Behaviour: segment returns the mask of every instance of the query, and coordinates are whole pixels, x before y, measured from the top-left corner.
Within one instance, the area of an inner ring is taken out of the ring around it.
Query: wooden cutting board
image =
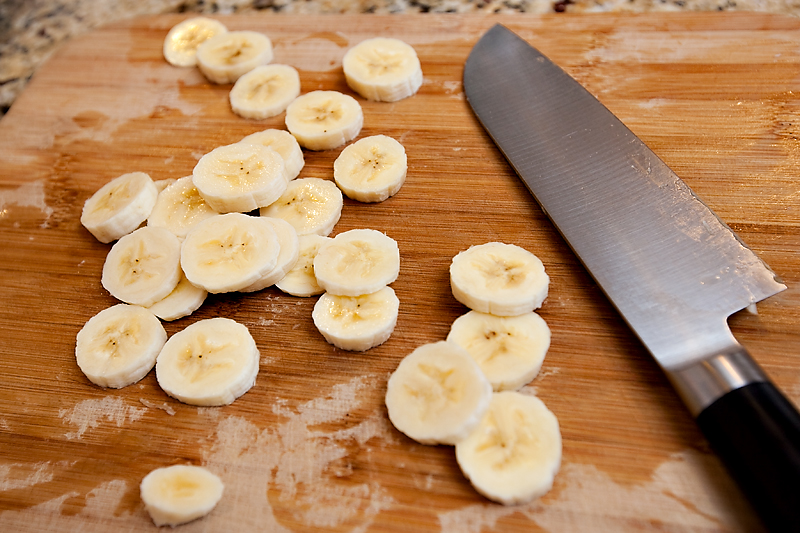
[[[461,91],[462,66],[474,42],[495,22],[505,23],[571,73],[650,145],[785,281],[790,289],[760,304],[758,313],[733,316],[731,329],[792,400],[800,401],[800,99],[800,20],[754,13],[567,16],[256,16],[221,18],[230,28],[263,31],[274,40],[275,60],[300,70],[303,92],[322,88],[347,92],[340,61],[347,47],[376,34],[398,37],[414,45],[421,59],[425,81],[417,96],[393,104],[361,101],[366,118],[361,135],[388,134],[406,145],[409,176],[400,194],[378,205],[347,201],[334,233],[355,228],[378,228],[398,241],[402,260],[400,277],[393,285],[401,301],[399,321],[390,341],[364,353],[345,352],[327,345],[310,320],[315,298],[294,298],[270,288],[259,293],[212,296],[194,315],[165,325],[169,335],[200,319],[224,315],[248,325],[262,354],[257,386],[228,407],[198,408],[178,403],[160,390],[153,374],[122,390],[102,390],[83,377],[74,360],[75,334],[91,316],[117,302],[100,286],[100,273],[109,245],[100,244],[78,223],[82,204],[101,185],[124,172],[145,171],[155,179],[188,176],[201,154],[265,128],[283,128],[283,116],[261,121],[244,120],[230,112],[227,87],[208,84],[196,70],[170,67],[160,56],[167,30],[185,16],[158,16],[111,25],[67,43],[40,71],[0,123],[0,459],[0,528],[4,531],[153,531],[139,496],[138,483],[153,468],[180,463],[204,464],[227,484],[224,498],[210,516],[181,528],[185,531],[553,531],[759,531],[759,524],[658,369],[585,272],[475,120]],[[551,278],[550,293],[540,312],[552,329],[552,344],[540,374],[523,392],[538,395],[560,419],[564,462],[551,492],[531,504],[505,508],[479,496],[461,474],[451,447],[418,445],[390,426],[383,401],[387,377],[417,345],[444,339],[453,320],[466,311],[451,295],[448,279],[450,258],[468,246],[491,241],[514,242],[541,257]],[[303,176],[330,179],[338,150],[307,152]]]

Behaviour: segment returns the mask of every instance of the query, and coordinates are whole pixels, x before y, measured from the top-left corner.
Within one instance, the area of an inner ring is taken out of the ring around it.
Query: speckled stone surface
[[[0,115],[8,109],[41,63],[69,39],[100,25],[136,16],[166,13],[181,13],[226,14],[265,11],[300,14],[359,13],[393,14],[398,13],[479,13],[550,13],[559,12],[578,13],[585,12],[728,11],[741,10],[800,16],[800,0],[219,0],[215,1],[197,0],[0,0]]]

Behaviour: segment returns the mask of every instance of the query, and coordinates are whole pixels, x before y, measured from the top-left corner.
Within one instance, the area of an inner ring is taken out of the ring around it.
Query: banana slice
[[[307,93],[296,98],[286,109],[285,123],[290,133],[296,137],[300,145],[310,150],[323,150],[335,148],[345,144],[356,137],[359,133],[363,125],[363,112],[359,103],[352,97],[336,91],[325,91],[319,90]]]
[[[110,181],[91,196],[84,204],[80,221],[83,226],[102,243],[109,243],[137,229],[149,216],[156,202],[158,190],[155,184],[148,174],[141,172],[134,172],[122,175]]]
[[[399,301],[393,289],[387,286],[373,293],[359,296],[340,296],[324,293],[315,304],[312,314],[313,322],[327,342],[343,350],[364,351],[381,344],[389,339],[395,327],[399,310]]]
[[[314,269],[318,283],[328,293],[347,296],[356,296],[373,293],[396,280],[399,273],[400,263],[399,249],[395,240],[379,231],[370,229],[354,229],[339,234],[328,244],[320,249],[314,260]]]
[[[334,162],[334,180],[339,187],[349,198],[363,202],[381,202],[397,193],[405,182],[407,171],[407,157],[404,147],[393,138],[383,135],[378,135],[363,138],[348,146],[343,150]]]
[[[248,391],[254,385],[259,368],[260,353],[247,327],[223,316],[195,322],[168,339],[156,360],[156,377],[161,388],[169,395],[184,403],[200,406],[215,406],[228,405]]]
[[[155,364],[157,356],[167,340],[167,335],[161,323],[155,315],[142,307],[125,304],[118,304],[100,312],[87,321],[77,335],[75,352],[78,366],[90,381],[102,387],[121,388],[137,382],[147,375]]]
[[[193,170],[193,183],[205,201],[218,213],[238,212],[244,213],[270,204],[279,198],[287,188],[284,159],[274,150],[261,145],[249,143],[235,143],[230,145],[221,146],[202,156]]]
[[[174,290],[165,298],[148,307],[151,312],[159,318],[166,321],[172,321],[189,315],[199,308],[206,299],[208,292],[204,289],[191,284],[181,271],[181,278]]]
[[[538,315],[532,312],[512,317],[501,317],[475,311],[471,311],[453,321],[447,340],[461,346],[473,357],[496,391],[515,390],[530,382],[538,373],[550,344],[551,334],[546,322]]]
[[[415,94],[422,84],[423,76],[419,59],[413,47],[398,39],[378,37],[363,41],[349,50],[343,58],[343,69],[348,85],[364,98],[375,101],[394,102]]]
[[[290,66],[280,64],[260,65],[243,75],[237,80],[229,94],[229,98],[232,109],[236,114],[249,119],[263,119],[275,116],[285,111],[288,106],[300,93],[300,79],[297,70]]]
[[[215,35],[202,43],[197,49],[196,57],[199,69],[211,82],[219,84],[234,83],[243,75],[261,65],[265,65],[271,62],[273,58],[272,44],[269,38],[264,34],[252,31],[230,31]]]
[[[276,283],[276,287],[283,292],[294,296],[303,297],[318,295],[325,292],[317,282],[313,266],[313,262],[320,248],[331,241],[330,237],[313,234],[299,235],[299,257],[293,268],[280,280]]]
[[[554,478],[560,467],[562,451],[562,443],[558,420],[540,399],[512,391],[494,393],[489,408],[480,423],[470,435],[456,444],[455,449],[457,461],[462,471],[478,492],[490,499],[508,505],[527,503],[547,493],[552,487]]]
[[[180,238],[184,238],[192,226],[209,217],[218,214],[203,198],[194,185],[192,176],[186,176],[175,181],[164,188],[159,194],[156,202],[147,220],[148,226],[155,226],[164,228],[170,231]]]
[[[540,307],[548,292],[549,278],[540,259],[528,251],[518,246],[496,242],[471,247],[455,256],[450,267],[450,277],[452,292],[457,300],[471,309],[500,316],[510,316],[524,314]]]
[[[440,341],[420,346],[402,360],[388,381],[385,400],[390,420],[395,427],[409,437],[423,444],[455,444],[464,439],[476,428],[490,404],[492,387],[476,363],[464,349],[453,343]]]
[[[255,283],[276,267],[280,251],[280,243],[271,223],[261,218],[238,213],[229,213],[209,218],[200,223],[189,232],[181,247],[180,262],[186,276],[191,283],[212,293],[218,293],[238,291]]]
[[[251,292],[258,291],[273,285],[280,280],[292,269],[299,259],[299,241],[298,236],[295,230],[289,223],[284,220],[268,217],[262,217],[264,221],[268,222],[272,227],[276,234],[279,245],[279,253],[276,266],[268,273],[253,284],[241,290],[241,292]]]
[[[293,226],[299,235],[303,235],[312,233],[324,236],[329,235],[340,218],[343,207],[343,195],[333,181],[316,178],[302,178],[290,182],[284,194],[273,203],[266,207],[260,209],[260,215],[278,218],[285,220]]]
[[[112,296],[126,303],[147,307],[165,298],[175,289],[181,277],[180,256],[181,244],[177,237],[166,229],[149,226],[145,226],[121,238],[113,245],[106,258],[103,268],[101,282],[103,286]]]
[[[173,527],[202,517],[210,513],[221,499],[225,487],[219,477],[202,467],[187,465],[175,465],[169,467],[159,468],[150,472],[140,483],[140,496],[148,513],[156,526],[168,525]]]
[[[197,62],[196,58],[197,48],[204,42],[213,36],[228,32],[227,28],[221,22],[205,17],[195,17],[183,21],[172,27],[168,33],[163,44],[163,55],[170,64],[181,67],[190,67],[195,66]]]
[[[304,165],[304,159],[302,150],[296,139],[287,131],[275,129],[268,129],[263,131],[254,133],[243,138],[240,142],[258,144],[265,146],[274,150],[283,158],[285,175],[288,182],[294,179],[298,176]]]
[[[170,185],[171,185],[178,180],[175,178],[164,178],[166,179],[154,180],[154,184],[155,184],[159,194]]]

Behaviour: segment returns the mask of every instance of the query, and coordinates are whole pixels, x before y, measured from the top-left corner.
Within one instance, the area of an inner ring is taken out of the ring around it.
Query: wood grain
[[[231,28],[266,32],[275,43],[276,61],[299,68],[303,90],[330,89],[348,92],[339,63],[348,46],[373,35],[392,35],[413,44],[421,59],[426,80],[416,96],[390,105],[362,101],[366,120],[361,136],[382,133],[398,138],[407,148],[410,171],[400,194],[375,206],[346,201],[336,232],[362,227],[383,230],[400,243],[401,275],[393,285],[402,303],[397,327],[390,341],[365,353],[342,352],[325,343],[310,320],[314,299],[295,299],[271,289],[252,294],[212,296],[196,314],[166,325],[169,335],[202,318],[229,316],[249,326],[263,355],[257,386],[229,407],[201,409],[181,404],[161,392],[152,373],[139,383],[120,390],[101,390],[87,381],[74,362],[75,335],[87,319],[116,302],[100,286],[100,271],[109,246],[98,243],[78,223],[82,203],[102,184],[123,172],[146,171],[155,179],[187,176],[202,153],[268,127],[283,128],[283,116],[261,121],[242,120],[229,110],[227,86],[210,85],[196,70],[171,68],[161,58],[161,42],[180,16],[142,18],[109,26],[70,42],[43,67],[0,124],[0,404],[0,528],[5,531],[146,531],[154,529],[138,497],[138,483],[152,468],[179,463],[205,464],[226,482],[226,496],[209,517],[181,528],[186,531],[655,531],[750,532],[760,527],[657,367],[627,329],[480,128],[462,95],[461,69],[472,44],[495,22],[504,22],[571,73],[650,145],[785,281],[790,289],[760,304],[758,314],[731,317],[733,331],[795,403],[800,399],[800,209],[800,103],[800,21],[776,16],[728,13],[572,16],[257,16],[221,18]],[[461,475],[452,448],[416,445],[389,425],[383,402],[386,380],[401,358],[421,343],[444,339],[453,320],[466,310],[450,294],[447,270],[451,257],[468,246],[495,240],[519,244],[540,256],[551,278],[551,291],[541,311],[554,336],[541,374],[528,387],[558,415],[564,440],[563,464],[552,492],[534,503],[505,508],[481,498]],[[330,179],[337,150],[307,154],[303,175]]]

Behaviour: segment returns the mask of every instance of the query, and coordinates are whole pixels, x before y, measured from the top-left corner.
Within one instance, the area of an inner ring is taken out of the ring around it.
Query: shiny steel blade
[[[477,42],[464,67],[464,87],[468,102],[487,131],[549,217],[636,334],[664,368],[673,369],[704,358],[735,343],[726,322],[729,315],[786,288],[763,261],[742,242],[649,148],[582,86],[533,47],[506,28],[497,24]]]

